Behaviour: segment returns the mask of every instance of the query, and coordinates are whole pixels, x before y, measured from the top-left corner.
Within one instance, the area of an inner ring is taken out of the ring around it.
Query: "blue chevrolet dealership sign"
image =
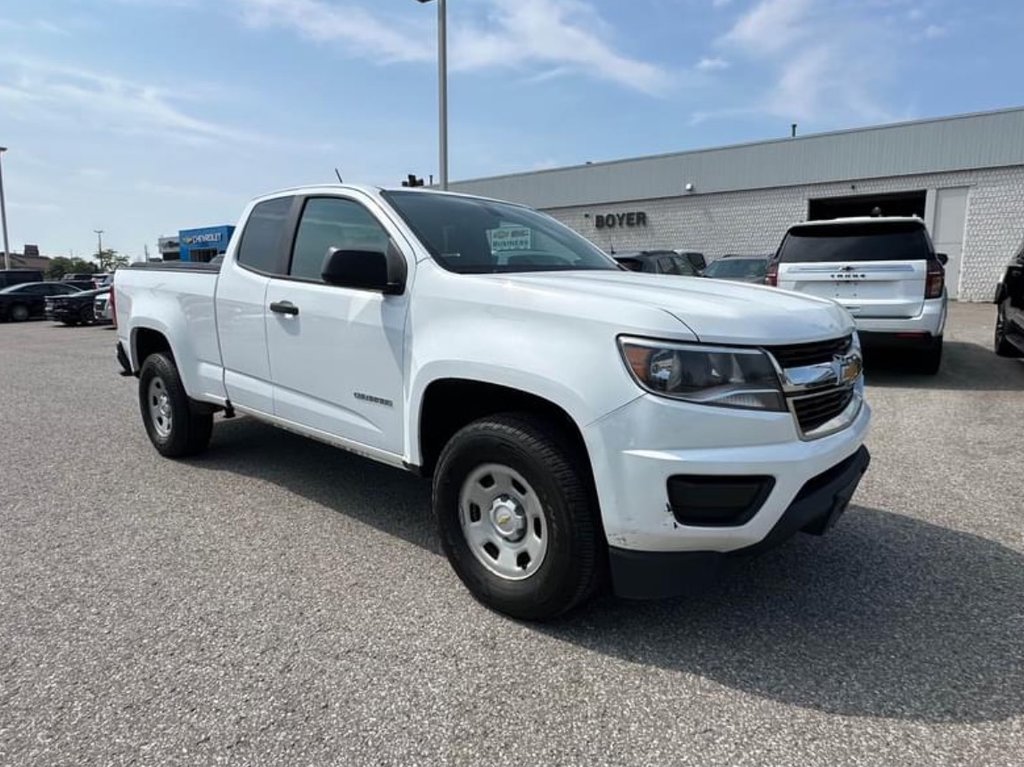
[[[182,230],[179,233],[180,258],[184,261],[199,260],[208,261],[213,255],[223,254],[226,250],[235,227],[228,225]],[[194,257],[193,251],[205,251],[202,255],[196,253]],[[215,251],[215,254],[209,254],[208,251]]]

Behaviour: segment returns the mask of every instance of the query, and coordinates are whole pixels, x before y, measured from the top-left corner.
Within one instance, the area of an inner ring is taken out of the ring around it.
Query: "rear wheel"
[[[941,366],[943,343],[943,336],[938,336],[926,347],[918,352],[915,361],[915,367],[918,372],[928,375],[933,375],[937,374]]]
[[[995,352],[998,356],[1009,357],[1019,357],[1024,356],[1021,351],[1008,341],[1006,337],[1006,326],[1007,324],[1005,303],[1000,303],[997,308],[997,313],[994,336],[994,348]]]
[[[201,452],[207,448],[212,432],[213,414],[196,412],[187,395],[172,357],[167,353],[158,353],[148,356],[142,366],[139,379],[139,397],[142,419],[149,437],[156,450],[166,457],[183,457]]]
[[[11,320],[18,322],[24,321],[28,319],[30,314],[28,307],[23,304],[16,304],[11,307],[9,314]]]
[[[603,543],[586,460],[564,435],[542,420],[527,414],[501,414],[478,420],[460,430],[445,447],[434,476],[433,503],[442,545],[458,576],[477,599],[489,607],[520,619],[543,620],[562,614],[590,596],[599,585],[604,560]]]

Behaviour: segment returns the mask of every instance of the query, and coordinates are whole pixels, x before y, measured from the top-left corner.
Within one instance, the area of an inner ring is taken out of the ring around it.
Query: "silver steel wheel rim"
[[[995,340],[998,345],[1003,340],[1004,318],[1004,311],[1001,305],[997,310],[997,314],[995,328]]]
[[[472,471],[463,483],[459,496],[459,514],[464,537],[475,558],[489,571],[505,580],[516,581],[528,578],[538,570],[544,561],[548,546],[548,534],[545,516],[539,499],[533,488],[518,472],[504,465],[491,463],[481,465]]]
[[[153,377],[149,383],[147,395],[147,401],[151,419],[154,429],[161,438],[166,438],[170,435],[172,427],[172,416],[170,399],[164,383],[160,377]]]

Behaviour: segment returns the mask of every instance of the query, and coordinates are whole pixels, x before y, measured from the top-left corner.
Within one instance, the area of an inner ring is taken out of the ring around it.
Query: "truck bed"
[[[138,264],[118,271],[114,283],[119,340],[127,353],[133,370],[138,371],[141,361],[138,357],[139,338],[137,328],[149,328],[161,332],[176,345],[171,349],[187,390],[194,398],[223,403],[227,398],[223,382],[223,368],[217,335],[214,300],[220,264],[193,262],[163,262]]]

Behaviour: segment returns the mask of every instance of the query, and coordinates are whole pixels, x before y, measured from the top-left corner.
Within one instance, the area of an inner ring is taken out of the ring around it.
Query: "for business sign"
[[[529,227],[503,226],[498,228],[487,230],[489,240],[492,253],[511,251],[527,251],[532,249],[532,231]]]

